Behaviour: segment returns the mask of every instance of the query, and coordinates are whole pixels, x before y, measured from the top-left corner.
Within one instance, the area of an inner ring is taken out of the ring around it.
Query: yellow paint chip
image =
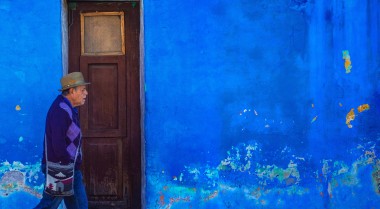
[[[22,108],[18,105],[16,105],[15,109],[16,111],[20,111],[21,109]]]
[[[355,114],[354,110],[356,109],[352,108],[348,114],[347,112],[346,119],[346,123],[348,127],[348,128],[352,128],[353,127],[350,122],[354,120],[355,118]],[[370,109],[370,106],[367,104],[363,104],[359,106],[358,105],[357,109],[359,113],[363,113],[362,112]]]
[[[359,114],[360,113],[369,109],[370,109],[370,106],[368,104],[365,104],[358,106],[357,111],[358,109]]]
[[[352,128],[352,125],[349,123],[356,118],[355,117],[354,108],[352,108],[348,114],[346,116],[346,126],[347,124],[348,128]]]

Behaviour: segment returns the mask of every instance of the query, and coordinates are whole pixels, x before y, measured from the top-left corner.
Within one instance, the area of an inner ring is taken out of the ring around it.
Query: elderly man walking
[[[46,120],[45,131],[44,148],[41,168],[46,177],[45,185],[44,189],[43,196],[39,203],[34,209],[57,209],[63,199],[67,209],[88,209],[88,202],[84,186],[82,182],[82,174],[80,170],[80,166],[82,161],[81,144],[81,133],[79,117],[77,107],[84,104],[88,93],[86,87],[89,83],[85,81],[81,72],[73,72],[62,77],[61,82],[61,93],[53,102],[47,114]]]

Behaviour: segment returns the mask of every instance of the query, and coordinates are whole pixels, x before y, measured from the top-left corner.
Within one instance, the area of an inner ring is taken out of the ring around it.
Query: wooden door
[[[88,87],[88,97],[85,105],[80,107],[81,128],[83,133],[83,170],[86,189],[91,208],[141,208],[141,174],[140,99],[139,70],[139,48],[140,6],[139,2],[92,2],[73,1],[68,3],[69,59],[69,72],[81,71],[86,79],[91,83]]]

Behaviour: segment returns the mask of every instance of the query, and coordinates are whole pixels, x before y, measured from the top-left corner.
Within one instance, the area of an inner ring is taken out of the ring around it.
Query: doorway
[[[69,50],[68,67],[68,72],[80,71],[91,84],[87,87],[89,92],[86,104],[79,109],[83,137],[83,162],[82,169],[90,208],[141,208],[141,133],[140,122],[141,118],[140,101],[140,5],[140,1],[132,2],[108,2],[68,1],[68,46]]]

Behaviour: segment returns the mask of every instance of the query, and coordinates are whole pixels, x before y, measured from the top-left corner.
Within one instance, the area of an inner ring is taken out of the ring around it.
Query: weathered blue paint
[[[145,91],[144,123],[146,183],[145,194],[146,208],[304,208],[306,204],[310,208],[375,208],[380,204],[379,193],[379,118],[380,18],[380,0],[354,1],[347,0],[319,1],[298,0],[284,1],[180,1],[168,0],[164,1],[144,1]],[[0,5],[0,17],[2,21],[0,45],[0,83],[0,114],[4,121],[0,127],[0,208],[30,208],[38,202],[37,194],[42,190],[42,177],[39,171],[45,114],[59,87],[58,81],[62,74],[61,7],[59,1],[37,1],[27,4],[23,1],[1,0]],[[367,103],[370,108],[361,112],[357,109]],[[355,117],[350,121],[350,112],[353,107]],[[350,60],[343,56],[345,51],[349,54]],[[352,66],[349,73],[346,66]]]
[[[0,208],[14,209],[23,208],[30,208],[38,202],[37,196],[41,194],[43,184],[43,180],[39,167],[42,151],[45,115],[49,106],[59,89],[59,79],[62,75],[61,34],[61,1],[41,1],[29,2],[17,0],[1,0],[0,5],[0,15],[1,23],[0,32],[1,36],[0,41],[0,96],[0,114],[2,118],[0,129]]]
[[[306,204],[310,208],[377,208],[380,202],[378,183],[379,162],[376,156],[379,152],[379,87],[380,53],[379,45],[380,31],[379,0],[355,1],[344,0],[300,1],[169,1],[144,1],[146,113],[145,121],[146,195],[147,208],[304,208]],[[342,51],[350,52],[351,72],[347,73]],[[369,109],[359,113],[358,106],[369,104]],[[353,107],[355,119],[345,121]]]

